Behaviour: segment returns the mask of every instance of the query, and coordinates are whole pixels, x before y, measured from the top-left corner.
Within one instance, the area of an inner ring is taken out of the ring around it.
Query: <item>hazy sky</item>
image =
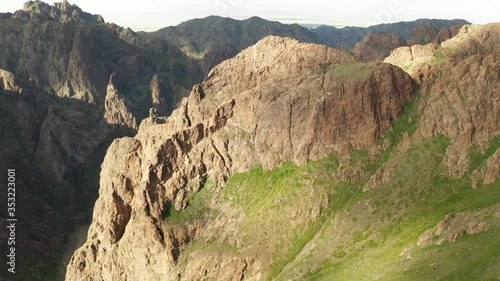
[[[84,10],[91,13],[103,15],[106,21],[114,23],[137,30],[152,30],[170,25],[174,25],[189,19],[217,15],[241,19],[257,16],[272,20],[279,20],[283,22],[320,23],[343,26],[348,25],[364,26],[387,22],[408,21],[420,18],[436,18],[449,19],[462,18],[474,23],[500,22],[499,1],[491,0],[459,0],[451,1],[429,0],[373,0],[369,1],[307,0],[172,0],[141,0],[137,1],[123,0],[74,0],[69,2],[78,5]],[[1,0],[0,12],[12,12],[23,7],[24,0]],[[51,5],[54,1],[48,1]]]

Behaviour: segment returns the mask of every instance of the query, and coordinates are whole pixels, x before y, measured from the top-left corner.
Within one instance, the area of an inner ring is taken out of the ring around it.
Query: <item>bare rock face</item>
[[[400,69],[386,64],[368,65],[357,62],[355,58],[341,51],[318,45],[304,44],[290,38],[268,37],[214,68],[203,83],[194,87],[192,92],[162,125],[147,119],[136,137],[115,140],[109,149],[102,167],[99,198],[95,206],[93,222],[89,231],[87,243],[75,253],[68,267],[66,280],[190,280],[209,275],[218,280],[239,280],[250,270],[257,279],[262,265],[251,257],[232,258],[221,263],[213,256],[193,260],[186,272],[179,271],[177,265],[179,254],[187,243],[203,229],[203,225],[191,225],[182,230],[172,230],[162,218],[170,208],[185,209],[189,195],[198,191],[207,178],[213,181],[213,188],[222,188],[227,178],[237,172],[244,172],[261,163],[266,170],[290,160],[297,164],[304,164],[307,160],[321,158],[335,152],[342,154],[355,149],[375,149],[379,136],[391,128],[391,121],[402,114],[406,103],[414,95],[414,84],[411,78]],[[349,74],[354,68],[356,75]]]
[[[373,33],[366,36],[364,40],[356,45],[354,52],[358,58],[365,62],[376,61],[382,61],[390,54],[392,50],[407,45],[406,41],[398,35],[390,33]]]
[[[444,50],[437,45],[431,43],[426,45],[419,45],[407,46],[398,48],[391,52],[390,56],[385,58],[384,62],[398,66],[403,69],[419,82],[422,77],[424,72],[430,69],[430,64],[439,60],[438,56],[444,56],[443,54]]]
[[[65,225],[66,221],[46,198],[52,194],[45,178],[38,173],[31,156],[36,152],[39,127],[41,122],[34,108],[35,103],[41,111],[44,106],[43,102],[35,102],[28,88],[10,72],[0,69],[0,130],[2,134],[0,141],[0,169],[6,171],[10,169],[16,169],[16,219],[17,217],[16,229],[21,230],[16,233],[16,245],[24,245],[17,249],[17,256],[32,257],[36,261],[47,257],[62,250],[61,246],[64,242]],[[32,275],[30,264],[18,262],[15,277],[10,276],[8,280],[32,280],[37,278]],[[8,212],[1,212],[0,217],[2,228],[7,226]],[[4,244],[0,246],[1,251],[8,252],[13,245]],[[7,202],[8,198],[7,192],[1,192],[0,200]],[[7,186],[7,177],[1,177],[0,184]],[[0,236],[2,240],[7,241],[8,233],[2,232]],[[7,266],[1,265],[2,270],[7,270]]]
[[[10,71],[18,78],[24,81],[30,81],[47,94],[63,98],[77,99],[95,105],[100,108],[104,106],[110,74],[115,73],[117,81],[115,85],[131,103],[135,103],[134,108],[129,108],[137,119],[142,119],[147,116],[147,111],[152,105],[149,98],[137,101],[138,92],[149,92],[149,84],[153,76],[158,75],[162,78],[158,86],[163,99],[167,105],[166,115],[170,114],[181,99],[189,94],[189,90],[207,74],[201,70],[202,63],[185,56],[180,49],[166,42],[158,42],[164,47],[155,51],[155,42],[145,43],[133,30],[110,23],[105,23],[101,17],[83,12],[80,8],[65,1],[49,5],[41,1],[31,1],[26,3],[24,9],[11,14],[5,14],[0,17],[0,68]]]
[[[492,157],[487,160],[486,165],[483,184],[490,184],[496,181],[496,180],[500,179],[500,149],[496,151],[496,152]]]
[[[166,115],[167,109],[167,105],[161,94],[160,79],[158,75],[154,75],[150,82],[151,93],[152,95],[152,104],[153,106],[160,115]]]
[[[38,138],[39,129],[41,125],[41,119],[35,110],[37,102],[29,89],[20,85],[15,77],[13,73],[0,69],[0,91],[5,92],[9,99],[15,103],[15,109],[12,113],[14,118],[21,129],[21,136],[25,146],[29,153],[33,153],[36,151]],[[43,104],[42,101],[38,108],[43,108]]]
[[[113,139],[136,133],[137,121],[145,117],[150,106],[149,83],[154,74],[162,75],[164,83],[158,85],[158,98],[164,100],[165,114],[170,114],[181,97],[187,96],[192,85],[202,77],[194,61],[181,56],[182,52],[173,47],[156,53],[146,47],[132,30],[110,24],[106,25],[101,17],[82,12],[80,8],[65,2],[49,5],[40,1],[27,2],[24,10],[0,15],[0,69],[0,96],[4,113],[2,123],[10,126],[8,130],[16,132],[7,141],[18,143],[13,157],[28,159],[29,165],[21,166],[32,169],[24,177],[34,178],[25,184],[31,189],[22,198],[24,202],[34,202],[32,207],[23,208],[26,225],[40,217],[42,208],[37,209],[38,203],[56,206],[54,223],[45,223],[54,217],[47,215],[35,227],[43,227],[44,231],[29,231],[24,231],[20,244],[25,245],[24,250],[38,254],[35,259],[27,259],[24,266],[38,268],[50,263],[52,259],[59,261],[64,247],[64,237],[81,225],[88,225],[93,204],[97,197],[99,168],[107,148]],[[51,226],[58,225],[54,244],[59,244],[61,249],[46,250],[47,254],[38,255],[40,247],[30,247],[34,244],[47,245]],[[147,97],[141,101],[134,95],[139,88]],[[23,269],[28,275],[19,275],[19,280],[35,280]],[[111,73],[117,73],[116,83],[108,83]],[[0,154],[12,149],[4,145]],[[33,201],[29,196],[41,198]],[[51,280],[52,276],[43,276]]]
[[[144,42],[132,29],[119,26],[113,23],[106,23],[107,27],[115,32],[121,39],[130,44],[133,45],[140,47],[145,47],[145,43]]]
[[[89,103],[102,105],[104,100],[109,76],[114,70],[109,68],[115,64],[126,53],[130,53],[134,51],[133,47],[122,41],[105,26],[88,26],[75,22],[65,23],[37,17],[21,22],[16,19],[6,19],[0,28],[2,35],[0,42],[10,52],[4,56],[6,60],[3,67],[12,72],[21,79],[30,80],[46,92],[61,97],[81,100]],[[13,39],[7,38],[12,34],[20,34],[24,34]]]
[[[119,92],[115,86],[113,79],[114,75],[115,74],[111,75],[104,104],[105,108],[104,114],[104,118],[108,124],[112,125],[116,125],[135,130],[137,129],[137,123],[135,118],[130,111],[126,105],[125,100]]]
[[[11,72],[6,71],[2,69],[0,69],[0,78],[2,82],[2,89],[5,91],[19,92],[21,89],[21,87],[16,84],[14,76]]]
[[[447,60],[442,72],[429,71],[424,86],[431,91],[428,103],[429,105],[422,114],[419,134],[425,137],[444,135],[450,139],[451,143],[447,150],[445,164],[448,168],[449,175],[459,177],[464,175],[469,167],[469,147],[474,144],[479,146],[482,152],[488,148],[491,139],[499,135],[498,126],[500,122],[500,102],[498,98],[500,59],[500,53],[498,41],[500,28],[499,24],[480,26],[464,26],[460,34],[442,44],[448,55],[453,60]]]
[[[424,45],[430,43],[434,41],[439,32],[439,30],[435,27],[431,25],[422,25],[417,28],[412,36],[407,41],[409,46],[415,45],[417,44]]]
[[[444,163],[447,168],[448,175],[454,177],[463,177],[470,167],[470,148],[474,145],[479,146],[482,152],[489,148],[490,142],[493,138],[499,135],[498,126],[500,122],[500,105],[498,97],[500,65],[499,53],[500,24],[489,24],[484,26],[474,25],[464,25],[457,36],[442,43],[441,48],[430,44],[425,46],[415,45],[409,50],[401,48],[393,52],[385,61],[400,66],[408,72],[422,84],[424,90],[429,92],[427,104],[422,114],[418,133],[421,137],[426,138],[443,135],[450,139],[451,143],[447,149]],[[475,184],[492,182],[498,178],[498,174],[491,171],[496,167],[495,155],[480,170],[475,172],[474,177]],[[415,54],[417,49],[423,50],[420,55]]]

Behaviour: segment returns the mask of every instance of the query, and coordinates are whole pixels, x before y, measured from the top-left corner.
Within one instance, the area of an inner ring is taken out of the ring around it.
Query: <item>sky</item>
[[[486,0],[460,0],[450,1],[428,0],[373,0],[369,1],[337,0],[203,0],[142,0],[138,1],[124,0],[70,0],[70,4],[76,4],[85,11],[102,15],[107,22],[112,22],[125,27],[129,27],[137,31],[143,30],[150,31],[182,22],[194,18],[200,18],[212,15],[216,15],[238,19],[245,19],[253,16],[257,16],[270,20],[277,20],[285,23],[324,24],[339,26],[366,26],[383,23],[406,21],[410,21],[420,18],[465,19],[473,23],[483,24],[490,22],[500,22],[500,1]],[[23,7],[25,0],[1,0],[0,12],[12,12]],[[50,4],[55,1],[45,1]]]

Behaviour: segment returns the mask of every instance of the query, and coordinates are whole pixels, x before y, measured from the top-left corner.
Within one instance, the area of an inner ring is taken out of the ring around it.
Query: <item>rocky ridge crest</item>
[[[415,136],[417,141],[423,139],[444,136],[450,140],[450,144],[447,148],[444,163],[446,174],[454,178],[460,178],[472,173],[473,186],[480,184],[490,184],[496,181],[500,175],[496,170],[497,164],[498,151],[492,151],[489,156],[486,151],[494,144],[494,140],[500,135],[498,124],[500,124],[500,105],[498,95],[500,72],[499,49],[500,23],[481,26],[477,25],[467,25],[463,27],[458,35],[451,39],[444,42],[439,46],[432,44],[400,48],[394,51],[385,61],[402,67],[418,81],[423,92],[425,101],[419,107],[418,129]],[[368,183],[366,190],[384,181],[394,168],[390,163],[381,167]],[[473,167],[471,158],[473,153],[490,157],[483,166]]]
[[[42,1],[36,0],[34,1],[29,1],[24,4],[23,10],[17,11],[14,15],[14,17],[22,17],[26,16],[26,13],[30,15],[36,14],[39,15],[46,15],[51,17],[63,23],[72,22],[80,22],[86,24],[92,25],[97,24],[101,24],[105,23],[104,19],[99,15],[93,15],[89,13],[85,12],[77,6],[71,4],[65,0],[61,2],[55,2],[52,6]]]

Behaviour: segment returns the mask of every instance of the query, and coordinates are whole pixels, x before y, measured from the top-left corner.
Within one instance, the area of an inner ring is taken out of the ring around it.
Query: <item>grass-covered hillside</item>
[[[234,175],[222,191],[211,190],[210,182],[192,199],[187,210],[172,213],[164,219],[171,224],[182,224],[209,220],[211,225],[219,225],[189,243],[179,260],[179,266],[189,266],[189,260],[196,256],[216,253],[238,257],[256,257],[264,271],[251,273],[249,278],[273,280],[497,280],[500,274],[500,182],[473,187],[473,176],[499,148],[498,138],[493,139],[484,153],[472,146],[470,150],[470,170],[464,177],[448,178],[443,160],[450,140],[443,136],[423,138],[417,136],[421,104],[427,102],[428,95],[420,94],[408,106],[405,115],[393,123],[394,129],[380,140],[383,148],[376,152],[356,151],[342,157],[334,155],[299,167],[289,163],[268,172],[258,167],[249,172]],[[436,227],[436,231],[425,231]]]

